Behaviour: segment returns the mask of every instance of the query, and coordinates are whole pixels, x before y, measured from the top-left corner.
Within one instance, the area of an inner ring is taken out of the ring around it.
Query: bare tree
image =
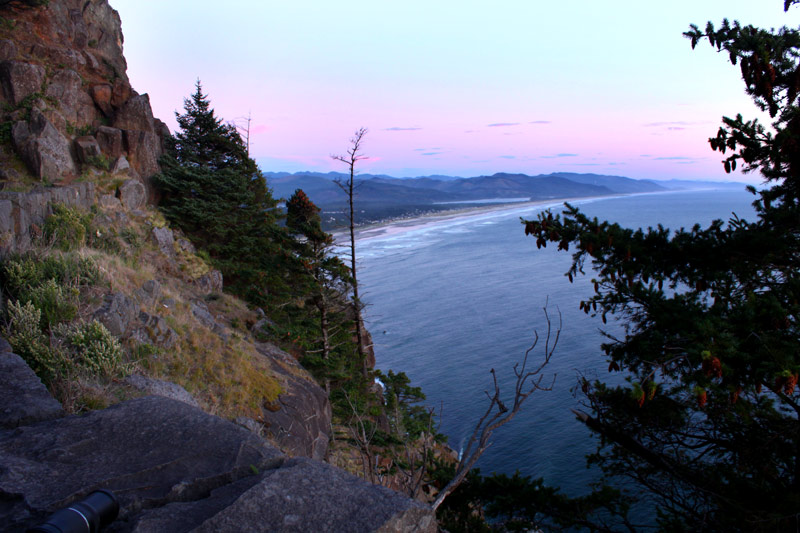
[[[362,362],[362,371],[364,378],[368,378],[368,370],[363,332],[364,328],[361,316],[362,305],[359,297],[356,264],[355,235],[355,213],[354,208],[356,163],[369,158],[362,154],[362,147],[363,139],[367,132],[367,128],[359,128],[350,140],[350,146],[345,155],[331,155],[332,159],[339,161],[348,166],[349,176],[346,181],[338,178],[333,181],[348,195],[349,211],[350,255],[351,260],[350,264],[352,280],[352,305],[356,329],[358,354]]]
[[[232,123],[234,127],[244,133],[245,141],[246,152],[248,156],[250,156],[249,147],[250,137],[251,123],[252,119],[251,116],[251,112],[249,111],[247,116],[237,117]],[[240,123],[245,123],[241,126]]]
[[[553,332],[546,305],[544,311],[547,327],[544,349],[544,358],[540,365],[533,370],[527,369],[529,355],[537,347],[539,340],[538,332],[534,332],[534,341],[525,353],[522,362],[514,365],[516,380],[512,405],[508,407],[501,399],[495,370],[491,369],[494,386],[494,393],[485,392],[490,401],[486,411],[476,425],[471,437],[456,467],[454,477],[439,493],[432,505],[434,511],[438,508],[448,495],[452,493],[464,480],[468,472],[491,444],[490,439],[493,432],[513,419],[529,396],[537,390],[550,391],[555,380],[555,373],[551,383],[547,386],[541,385],[544,378],[542,371],[549,362],[559,340],[562,324],[560,311],[558,328]]]

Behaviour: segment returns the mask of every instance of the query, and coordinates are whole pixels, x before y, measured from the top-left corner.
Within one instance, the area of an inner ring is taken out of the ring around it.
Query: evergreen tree
[[[178,225],[199,248],[206,250],[225,276],[226,287],[257,305],[267,306],[288,293],[289,281],[286,274],[290,269],[292,243],[284,229],[279,226],[280,214],[263,177],[255,162],[247,156],[247,150],[236,128],[217,118],[198,80],[195,93],[184,101],[184,114],[175,113],[180,129],[168,142],[167,152],[161,161],[162,173],[153,179],[161,194],[160,207],[170,221]]]
[[[287,202],[287,229],[304,240],[298,244],[298,255],[303,265],[307,286],[302,292],[308,295],[308,301],[318,313],[317,319],[319,336],[317,341],[321,348],[307,351],[304,363],[314,369],[325,386],[326,391],[330,393],[330,379],[340,373],[342,367],[341,346],[349,343],[341,338],[349,338],[348,331],[351,325],[343,312],[350,280],[349,271],[342,261],[331,252],[334,242],[332,236],[322,230],[319,209],[307,196],[302,189],[298,189]]]
[[[702,30],[693,25],[686,35],[693,47],[705,39],[740,68],[747,91],[759,109],[768,113],[772,123],[725,117],[717,135],[709,140],[712,148],[726,155],[723,168],[729,173],[739,164],[748,172],[759,172],[767,179],[764,191],[754,189],[756,217],[752,222],[738,218],[671,232],[661,227],[635,231],[587,217],[570,205],[563,216],[545,212],[533,221],[525,221],[525,232],[535,237],[539,247],[556,242],[560,250],[574,249],[569,279],[582,273],[588,260],[594,269],[595,293],[580,305],[586,313],[617,316],[626,325],[622,338],[610,338],[602,347],[612,372],[626,372],[627,385],[581,382],[588,412],[578,416],[603,438],[594,459],[610,476],[625,476],[639,485],[643,495],[656,501],[662,530],[699,531],[781,531],[800,527],[800,389],[796,388],[800,366],[800,148],[800,31],[786,28],[771,32],[725,20],[717,30],[711,22]]]

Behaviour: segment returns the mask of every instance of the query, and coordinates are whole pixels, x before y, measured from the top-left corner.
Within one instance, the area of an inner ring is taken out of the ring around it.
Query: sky
[[[148,93],[154,113],[175,132],[175,117],[199,78],[218,116],[242,126],[250,115],[250,152],[264,172],[346,171],[331,155],[344,154],[356,129],[368,128],[359,172],[405,177],[439,174],[468,177],[503,172],[534,174],[565,172],[609,174],[635,178],[761,181],[760,176],[725,175],[719,153],[711,151],[707,139],[716,134],[722,116],[742,113],[747,119],[760,116],[744,91],[739,69],[705,43],[693,51],[682,34],[691,24],[719,23],[724,18],[763,27],[800,26],[800,10],[783,13],[783,0],[673,0],[669,2],[571,0],[425,0],[280,0],[109,0],[121,15],[129,80],[139,93]]]

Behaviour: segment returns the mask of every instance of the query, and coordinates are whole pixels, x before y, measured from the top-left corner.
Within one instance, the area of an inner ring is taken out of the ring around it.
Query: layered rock
[[[289,459],[259,437],[245,429],[191,406],[191,397],[167,383],[133,378],[131,384],[180,399],[150,396],[117,404],[107,409],[78,416],[63,417],[58,405],[41,386],[30,386],[30,375],[21,377],[15,371],[0,373],[0,391],[33,390],[33,394],[16,395],[0,394],[0,414],[14,410],[25,415],[15,417],[10,429],[0,429],[0,519],[5,531],[20,532],[44,520],[50,514],[102,487],[113,491],[121,503],[120,517],[107,530],[113,532],[182,532],[273,531],[436,532],[436,524],[430,508],[386,488],[373,485],[329,465],[309,459]],[[0,366],[11,357],[6,344],[0,344]]]

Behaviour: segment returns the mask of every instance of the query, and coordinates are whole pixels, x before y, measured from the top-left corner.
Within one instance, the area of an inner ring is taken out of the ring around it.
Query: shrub
[[[78,322],[70,324],[60,324],[53,329],[56,336],[62,338],[70,361],[75,367],[84,369],[94,374],[114,375],[121,370],[123,351],[118,339],[111,334],[106,327],[96,320],[89,322]]]
[[[94,285],[102,281],[102,274],[93,258],[74,255],[51,255],[43,258],[32,255],[13,256],[4,261],[0,267],[0,280],[11,298],[19,299],[21,294],[42,283],[49,279],[55,280],[58,284],[73,287],[84,285]]]
[[[6,331],[9,341],[15,353],[22,357],[40,378],[47,383],[64,371],[64,360],[59,352],[51,348],[47,338],[42,332],[40,325],[42,312],[29,302],[22,304],[18,301],[12,301],[8,307],[9,322]]]
[[[90,214],[82,214],[79,209],[67,207],[62,204],[53,204],[53,213],[46,218],[44,226],[44,234],[45,238],[53,242],[54,245],[65,251],[71,250],[81,246],[85,243],[87,231],[92,218]]]
[[[30,303],[41,312],[41,327],[50,326],[73,319],[77,315],[79,291],[73,287],[59,285],[53,278],[25,290],[20,291],[19,300]]]

